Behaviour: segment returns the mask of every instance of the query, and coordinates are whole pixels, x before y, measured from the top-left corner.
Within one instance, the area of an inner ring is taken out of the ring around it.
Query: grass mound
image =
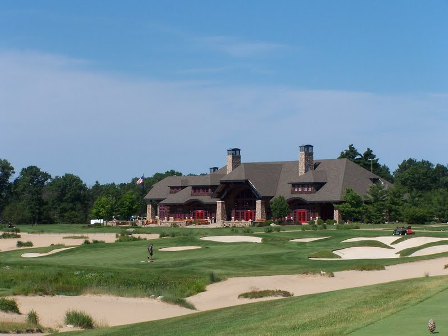
[[[278,290],[262,290],[260,291],[254,290],[250,292],[243,293],[238,296],[238,298],[246,298],[253,299],[267,297],[289,297],[293,296],[293,294],[287,291],[276,289]]]
[[[429,247],[438,246],[448,245],[448,241],[435,241],[437,242],[433,242],[425,244],[419,246],[406,249],[405,249],[399,252],[401,257],[405,257],[409,256],[418,251]]]
[[[19,309],[15,300],[11,299],[0,298],[0,310],[6,312],[12,312],[17,314],[21,314],[20,313]]]
[[[309,255],[309,258],[332,258],[336,259],[341,258],[340,256],[334,253],[333,252],[333,251],[326,250],[322,250],[313,253]]]
[[[65,324],[74,326],[79,327],[83,329],[94,329],[94,323],[93,318],[89,315],[83,312],[74,310],[71,310],[66,312],[65,319]]]

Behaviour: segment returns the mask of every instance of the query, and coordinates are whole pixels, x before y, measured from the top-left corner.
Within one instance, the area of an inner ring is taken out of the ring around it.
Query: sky
[[[386,164],[393,172],[402,161],[411,158],[447,165],[448,140],[448,1],[379,0],[375,1],[343,0],[276,0],[201,0],[53,1],[1,0],[0,6],[0,157],[13,165],[18,176],[22,168],[35,165],[55,177],[69,173],[77,175],[87,184],[129,182],[133,178],[173,169],[186,174],[208,172],[210,167],[226,165],[227,148],[241,148],[242,162],[284,161],[297,160],[300,145],[313,144],[315,160],[335,158],[352,143],[361,152],[371,148],[381,164]]]

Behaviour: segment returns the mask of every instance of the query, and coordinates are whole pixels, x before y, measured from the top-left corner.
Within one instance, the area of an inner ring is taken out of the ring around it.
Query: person
[[[151,261],[153,260],[153,244],[150,244],[147,249],[149,253],[148,259]]]

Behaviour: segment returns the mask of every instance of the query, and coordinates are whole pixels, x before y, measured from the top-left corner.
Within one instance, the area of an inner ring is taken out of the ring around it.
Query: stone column
[[[154,220],[155,218],[155,211],[154,207],[152,203],[148,203],[147,206],[147,212],[146,216],[147,220]]]
[[[221,223],[226,220],[226,213],[225,202],[223,201],[217,201],[216,218],[216,223]]]
[[[334,220],[339,224],[342,220],[342,219],[341,215],[340,210],[336,209],[334,209]]]
[[[263,200],[256,200],[256,212],[255,219],[257,220],[262,219],[266,219],[266,214],[265,205]]]

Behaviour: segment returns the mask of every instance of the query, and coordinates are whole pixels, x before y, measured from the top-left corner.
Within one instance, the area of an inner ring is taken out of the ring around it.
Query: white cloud
[[[243,58],[257,56],[271,53],[286,49],[288,46],[280,44],[263,42],[246,42],[241,40],[237,38],[221,36],[216,36],[212,37],[208,37],[196,38],[196,41],[201,45],[207,48],[217,50],[225,53],[231,56]]]
[[[327,91],[310,91],[287,87],[248,86],[230,87],[210,82],[167,82],[135,79],[89,71],[82,67],[85,62],[63,57],[33,53],[0,53],[0,115],[2,134],[0,145],[0,157],[8,159],[17,170],[28,165],[37,165],[54,176],[70,172],[78,175],[89,184],[97,179],[103,182],[122,182],[144,173],[148,176],[158,171],[174,169],[187,173],[206,172],[209,167],[225,165],[226,148],[241,147],[244,161],[296,160],[299,144],[310,143],[314,145],[317,158],[334,158],[352,143],[361,151],[371,147],[382,162],[394,168],[399,162],[410,157],[422,158],[444,164],[447,142],[445,135],[448,124],[448,116],[440,111],[447,111],[448,101],[445,96],[427,94],[392,96],[361,92]]]

